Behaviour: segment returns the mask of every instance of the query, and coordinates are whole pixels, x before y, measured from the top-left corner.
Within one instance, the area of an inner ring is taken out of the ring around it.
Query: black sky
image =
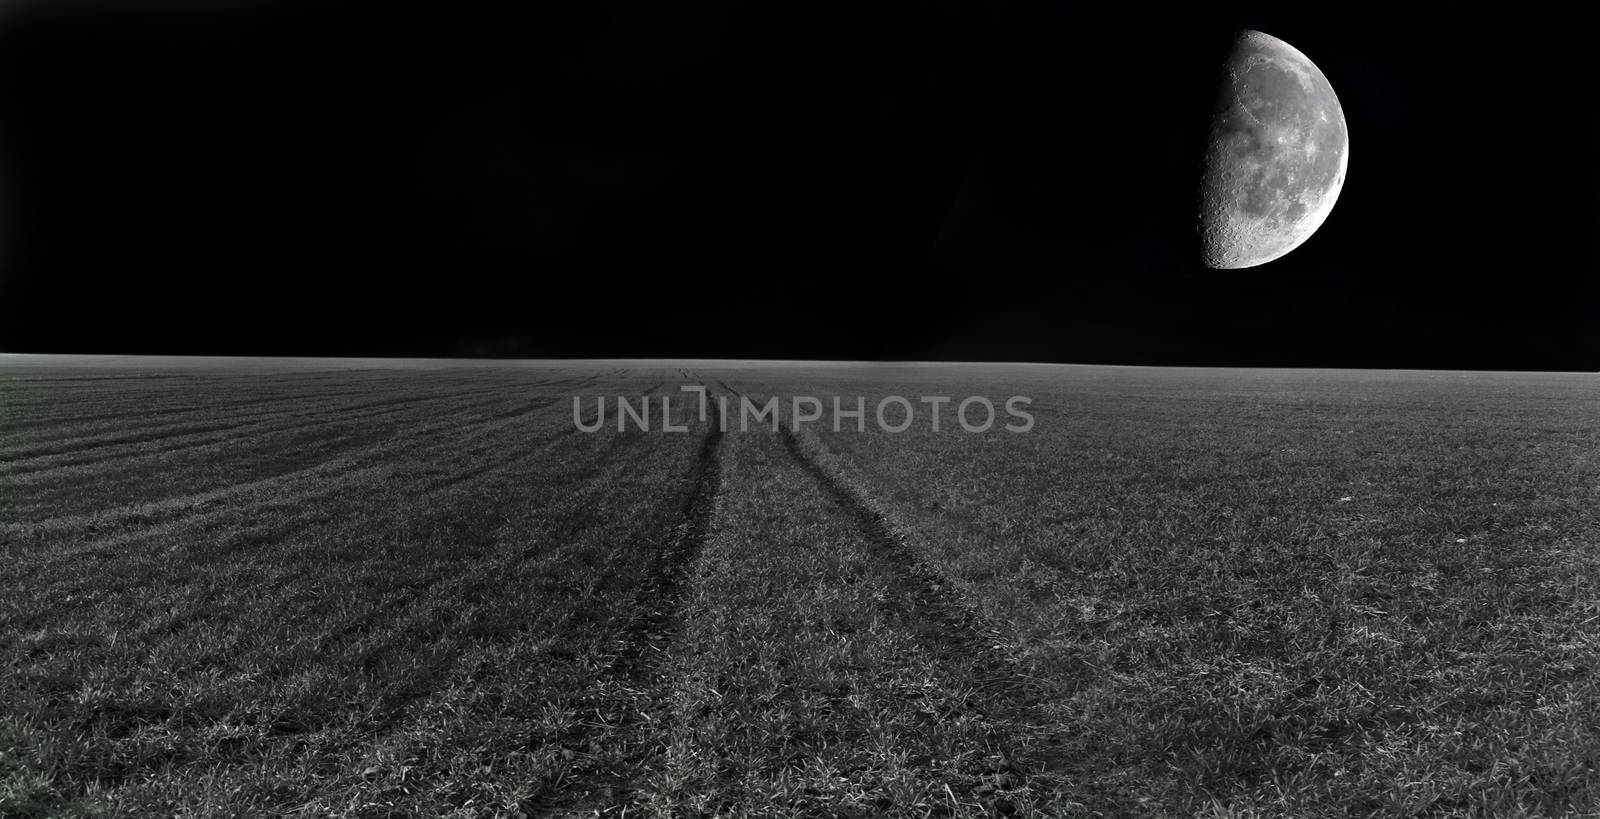
[[[1374,12],[1211,5],[1177,14],[1128,4],[917,2],[724,6],[684,3],[512,4],[18,0],[0,9],[0,350],[46,352],[993,359],[1133,363],[1600,369],[1600,175],[1589,27],[1576,15],[1438,9]],[[1240,26],[1284,38],[1320,65],[1344,104],[1352,141],[1347,185],[1327,224],[1303,247],[1262,268],[1222,274],[1199,266],[1192,223],[1197,159],[1223,51]]]

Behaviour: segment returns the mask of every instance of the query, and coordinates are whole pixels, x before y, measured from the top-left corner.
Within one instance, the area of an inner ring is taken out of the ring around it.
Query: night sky
[[[1581,17],[1465,10],[1386,12],[1211,5],[1176,15],[1130,4],[917,2],[724,6],[667,2],[466,4],[17,0],[0,6],[0,350],[29,352],[923,359],[1504,369],[1600,369],[1600,129],[1590,28]],[[1200,266],[1193,226],[1198,164],[1223,55],[1241,26],[1280,36],[1319,64],[1341,99],[1352,135],[1347,185],[1323,229],[1287,257],[1255,269],[1219,273]]]

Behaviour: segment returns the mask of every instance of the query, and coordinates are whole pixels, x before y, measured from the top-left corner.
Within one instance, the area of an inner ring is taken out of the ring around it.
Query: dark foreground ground
[[[750,365],[729,362],[447,365],[438,363],[6,359],[0,362],[0,815],[507,815],[823,815],[1578,816],[1600,807],[1600,378],[1590,375],[1162,370],[1081,367]],[[682,402],[681,384],[705,384],[713,396],[865,396],[868,428],[718,431]],[[886,395],[1032,397],[1033,431],[970,434],[920,423],[900,435],[878,431],[870,407]],[[686,433],[576,431],[571,401],[670,394]]]

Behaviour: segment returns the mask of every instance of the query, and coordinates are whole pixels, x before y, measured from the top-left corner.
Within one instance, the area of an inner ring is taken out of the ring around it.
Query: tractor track
[[[671,687],[662,666],[679,633],[683,598],[707,538],[721,485],[720,450],[724,425],[708,418],[706,435],[700,443],[679,500],[676,521],[666,542],[657,552],[635,598],[635,612],[618,639],[618,651],[590,688],[591,693],[580,709],[582,719],[575,730],[561,740],[563,746],[583,755],[555,791],[545,793],[536,803],[541,811],[596,813],[624,800],[648,751],[638,741],[639,730],[663,704],[661,693]]]
[[[1017,664],[997,647],[1004,639],[998,631],[987,626],[952,587],[950,581],[926,563],[866,493],[855,488],[810,452],[793,429],[780,423],[780,435],[787,454],[851,520],[876,557],[907,582],[896,584],[885,599],[911,620],[932,626],[918,632],[919,642],[941,660],[953,657],[981,657],[984,661],[976,665],[996,671],[992,679],[983,680],[986,687],[1010,689],[1019,694],[1031,689]],[[722,381],[717,384],[735,396],[742,395]]]
[[[946,576],[928,564],[908,540],[908,536],[869,493],[836,468],[829,466],[817,452],[826,452],[826,446],[805,430],[797,433],[780,419],[780,437],[786,454],[850,520],[872,555],[898,581],[884,585],[881,605],[887,615],[906,625],[917,646],[952,675],[952,682],[968,687],[979,696],[961,704],[962,709],[997,727],[989,739],[1001,754],[991,765],[968,772],[985,781],[1005,781],[1010,788],[1036,784],[1047,791],[1056,773],[1070,764],[1061,751],[1062,739],[1045,727],[1044,706],[1051,696],[1007,646],[1007,639],[976,612]],[[719,380],[718,385],[734,397],[742,394]]]
[[[1062,742],[1044,727],[1043,706],[1050,697],[1033,673],[1007,649],[1007,638],[981,618],[949,580],[920,556],[903,531],[881,510],[873,499],[810,451],[800,435],[785,426],[781,431],[784,448],[796,464],[848,515],[870,551],[899,581],[884,586],[882,604],[887,613],[906,625],[916,643],[959,683],[964,683],[981,696],[962,707],[1004,728],[995,732],[993,742],[1004,754],[996,770],[974,770],[974,774],[1007,776],[1012,786],[1021,786],[1031,774],[1060,769],[1064,760],[1051,751]]]
[[[689,475],[689,489],[682,498],[677,521],[667,543],[657,554],[637,601],[641,614],[631,622],[625,634],[623,647],[611,669],[613,675],[637,681],[650,674],[650,654],[660,652],[673,637],[687,579],[700,554],[708,533],[717,495],[720,489],[721,472],[718,454],[723,433],[714,425],[702,440]]]

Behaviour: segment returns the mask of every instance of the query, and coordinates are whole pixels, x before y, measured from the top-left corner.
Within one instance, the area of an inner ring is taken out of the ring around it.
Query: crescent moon
[[[1305,242],[1327,219],[1344,185],[1349,157],[1348,133],[1342,106],[1324,74],[1304,54],[1280,39],[1254,30],[1241,33],[1227,60],[1212,120],[1201,185],[1199,222],[1202,262],[1213,269],[1249,268],[1280,258]]]

